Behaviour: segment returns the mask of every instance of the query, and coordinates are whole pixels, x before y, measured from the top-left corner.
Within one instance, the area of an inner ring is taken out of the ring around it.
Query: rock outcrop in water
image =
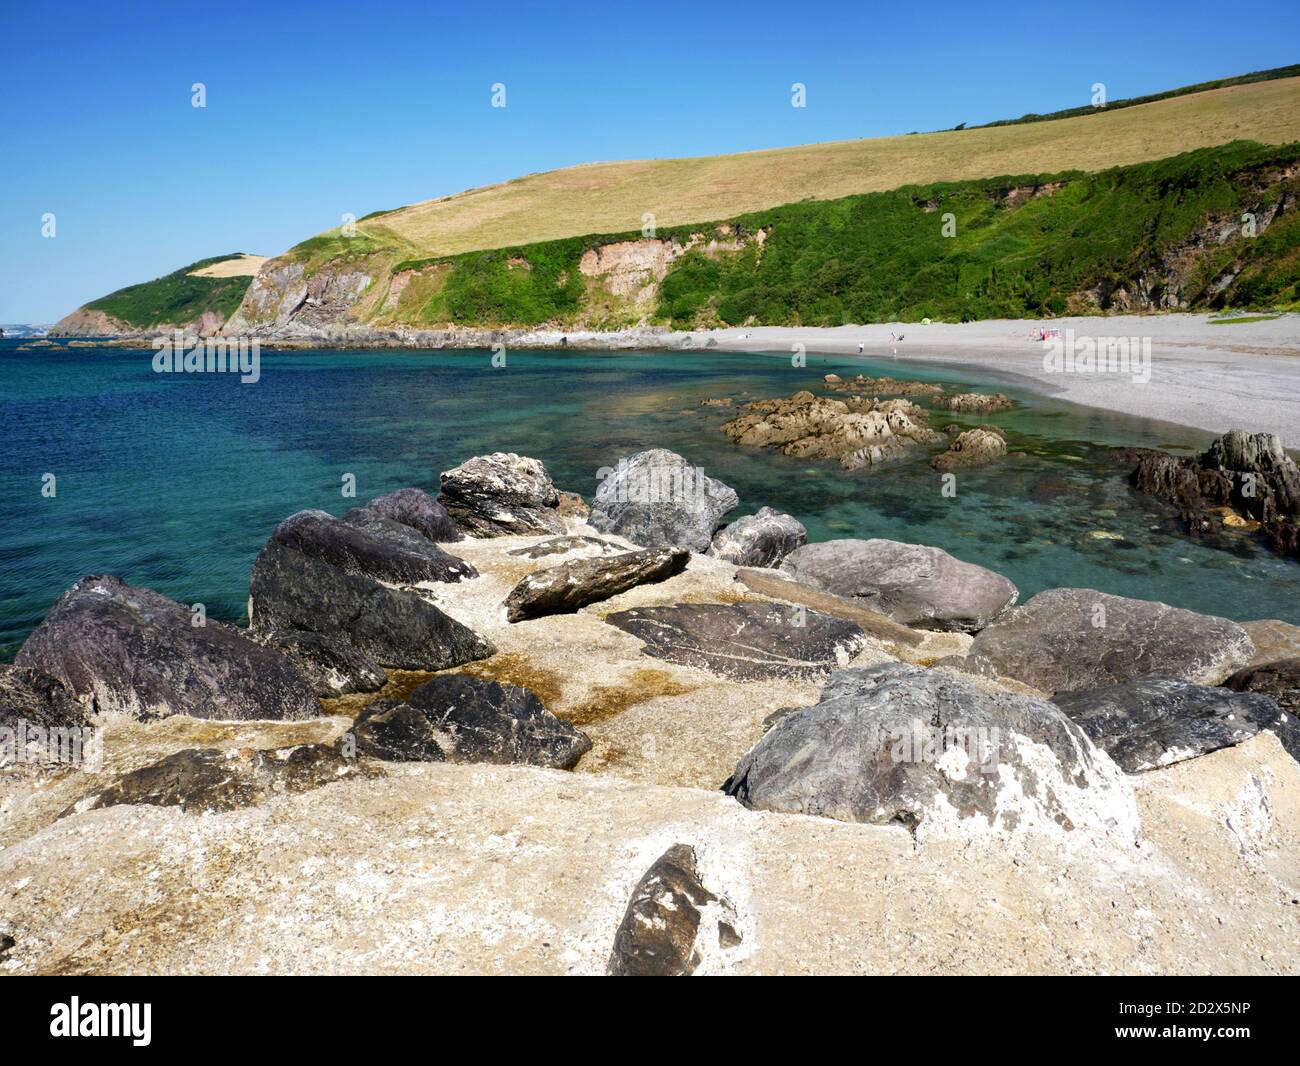
[[[780,568],[800,581],[830,593],[852,599],[904,625],[916,628],[973,632],[983,628],[1014,604],[1019,595],[1016,586],[1000,574],[957,559],[938,548],[880,539],[845,539],[809,544],[793,552]]]
[[[562,498],[540,461],[513,453],[498,453],[473,458],[441,474],[441,503],[462,530],[474,537],[543,533],[563,533],[566,527],[557,510]]]
[[[950,471],[961,468],[985,465],[1007,455],[1006,435],[994,427],[978,427],[958,433],[951,443],[948,450],[931,461],[933,468],[942,471]]]
[[[289,660],[275,650],[258,645],[232,627],[205,618],[197,625],[190,609],[148,589],[132,587],[114,576],[86,576],[62,595],[16,655],[15,664],[54,678],[96,713],[117,713],[152,718],[179,714],[212,719],[302,719],[320,714],[320,704]]]
[[[601,483],[590,506],[589,524],[598,531],[618,535],[643,547],[665,547],[705,553],[723,516],[737,506],[740,499],[732,488],[711,477],[679,455],[665,449],[649,449],[620,460],[615,468],[602,471]]]
[[[953,396],[940,398],[935,402],[940,406],[950,411],[969,414],[988,414],[1012,409],[1016,404],[1003,394],[962,393]]]

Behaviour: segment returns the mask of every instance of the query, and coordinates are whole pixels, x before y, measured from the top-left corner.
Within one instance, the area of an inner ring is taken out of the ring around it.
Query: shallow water
[[[1126,488],[1127,469],[1105,462],[1106,446],[1132,445],[1201,449],[1211,435],[1063,403],[953,369],[810,355],[805,368],[792,368],[787,355],[695,353],[509,353],[507,367],[493,368],[486,352],[262,352],[261,381],[242,385],[234,374],[153,374],[150,352],[97,347],[19,352],[15,341],[0,341],[5,386],[0,403],[0,483],[7,505],[0,514],[0,659],[8,660],[62,590],[85,574],[110,572],[232,621],[245,614],[248,568],[276,522],[296,510],[313,506],[338,514],[378,494],[410,484],[436,490],[438,472],[485,451],[516,451],[542,459],[558,486],[592,496],[598,470],[646,446],[670,447],[738,490],[743,514],[767,504],[798,516],[814,539],[875,536],[931,544],[1011,576],[1025,598],[1048,586],[1084,586],[1243,619],[1278,617],[1300,624],[1300,563],[1281,559],[1247,536],[1226,538],[1222,547],[1197,543],[1180,534],[1171,509]],[[874,469],[844,474],[834,462],[809,462],[731,444],[718,430],[733,410],[697,406],[705,397],[768,398],[815,386],[830,371],[941,381],[1006,392],[1022,403],[1017,411],[980,418],[941,415],[936,424],[994,422],[1008,430],[1011,447],[1029,455],[958,475],[957,496],[945,499],[926,455]],[[41,496],[43,474],[55,473],[57,496]],[[356,475],[356,499],[341,496],[342,477]]]

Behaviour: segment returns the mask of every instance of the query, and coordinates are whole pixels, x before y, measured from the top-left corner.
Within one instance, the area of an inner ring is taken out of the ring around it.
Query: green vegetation
[[[232,253],[198,261],[155,280],[126,287],[85,305],[86,309],[100,311],[132,327],[143,329],[169,324],[184,324],[200,318],[205,311],[211,311],[226,319],[238,307],[252,279],[249,275],[223,278],[190,276],[190,272],[239,256],[244,253]]]
[[[1274,320],[1280,318],[1281,314],[1268,314],[1264,315],[1238,315],[1226,318],[1214,319],[1209,320],[1208,324],[1224,325],[1227,324],[1239,324]]]
[[[953,128],[959,130],[965,128],[978,129],[1054,120],[1104,112],[1150,103],[1162,100],[1216,89],[1300,76],[1300,64],[1282,67],[1214,80],[1138,97],[1116,100],[1099,107],[1089,105],[1043,114],[1029,113],[1017,119],[1000,120],[968,128],[964,123]]]

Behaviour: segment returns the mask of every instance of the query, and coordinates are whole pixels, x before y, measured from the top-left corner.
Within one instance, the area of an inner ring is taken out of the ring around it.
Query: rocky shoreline
[[[415,970],[686,973],[822,970],[1300,971],[1292,886],[1300,882],[1300,628],[1274,620],[1245,624],[1086,589],[1049,589],[1023,603],[1009,579],[932,547],[876,539],[810,543],[798,520],[767,508],[727,523],[739,496],[674,453],[655,448],[623,459],[589,502],[555,487],[539,459],[503,453],[475,457],[441,474],[437,495],[411,486],[343,515],[303,510],[275,527],[251,570],[248,628],[194,618],[187,607],[108,575],[85,577],[62,596],[1,676],[0,881],[15,886],[0,905],[0,972]],[[988,934],[945,921],[870,944],[846,929],[924,888],[938,906],[957,906],[976,867],[992,893],[1039,931],[1024,955],[980,942]],[[96,737],[97,765],[68,766],[42,743],[60,729]],[[285,902],[255,889],[263,876],[279,878],[317,923],[285,934]],[[1177,932],[1210,907],[1224,924],[1209,940]],[[1075,881],[1068,904],[1045,916],[1042,902],[1061,876]],[[889,873],[879,890],[852,874],[869,855]],[[836,413],[888,425],[874,398]],[[1185,799],[1223,793],[1223,809],[1190,816]],[[783,414],[783,402],[750,413],[743,434]],[[1159,917],[1162,944],[1152,945],[1138,912]],[[61,928],[41,920],[51,909],[77,915]],[[803,942],[781,929],[795,905]],[[1259,468],[1272,446],[1249,446]],[[848,935],[849,956],[825,956]],[[830,433],[851,454],[865,445]],[[1238,456],[1235,437],[1214,454]]]

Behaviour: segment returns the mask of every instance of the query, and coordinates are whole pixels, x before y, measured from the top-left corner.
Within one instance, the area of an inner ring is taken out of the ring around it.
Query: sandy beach
[[[1255,322],[1211,325],[1209,315],[1176,315],[1061,318],[1048,321],[991,320],[962,324],[886,324],[829,328],[761,327],[719,330],[705,334],[722,351],[785,351],[800,343],[810,352],[853,356],[863,344],[865,358],[955,365],[996,375],[1043,393],[1085,405],[1171,422],[1217,433],[1236,428],[1279,434],[1288,448],[1300,448],[1300,314]],[[1045,345],[1033,336],[1040,326],[1074,332],[1075,338],[1150,337],[1150,380],[1140,382],[1130,373],[1049,371],[1044,368]]]

